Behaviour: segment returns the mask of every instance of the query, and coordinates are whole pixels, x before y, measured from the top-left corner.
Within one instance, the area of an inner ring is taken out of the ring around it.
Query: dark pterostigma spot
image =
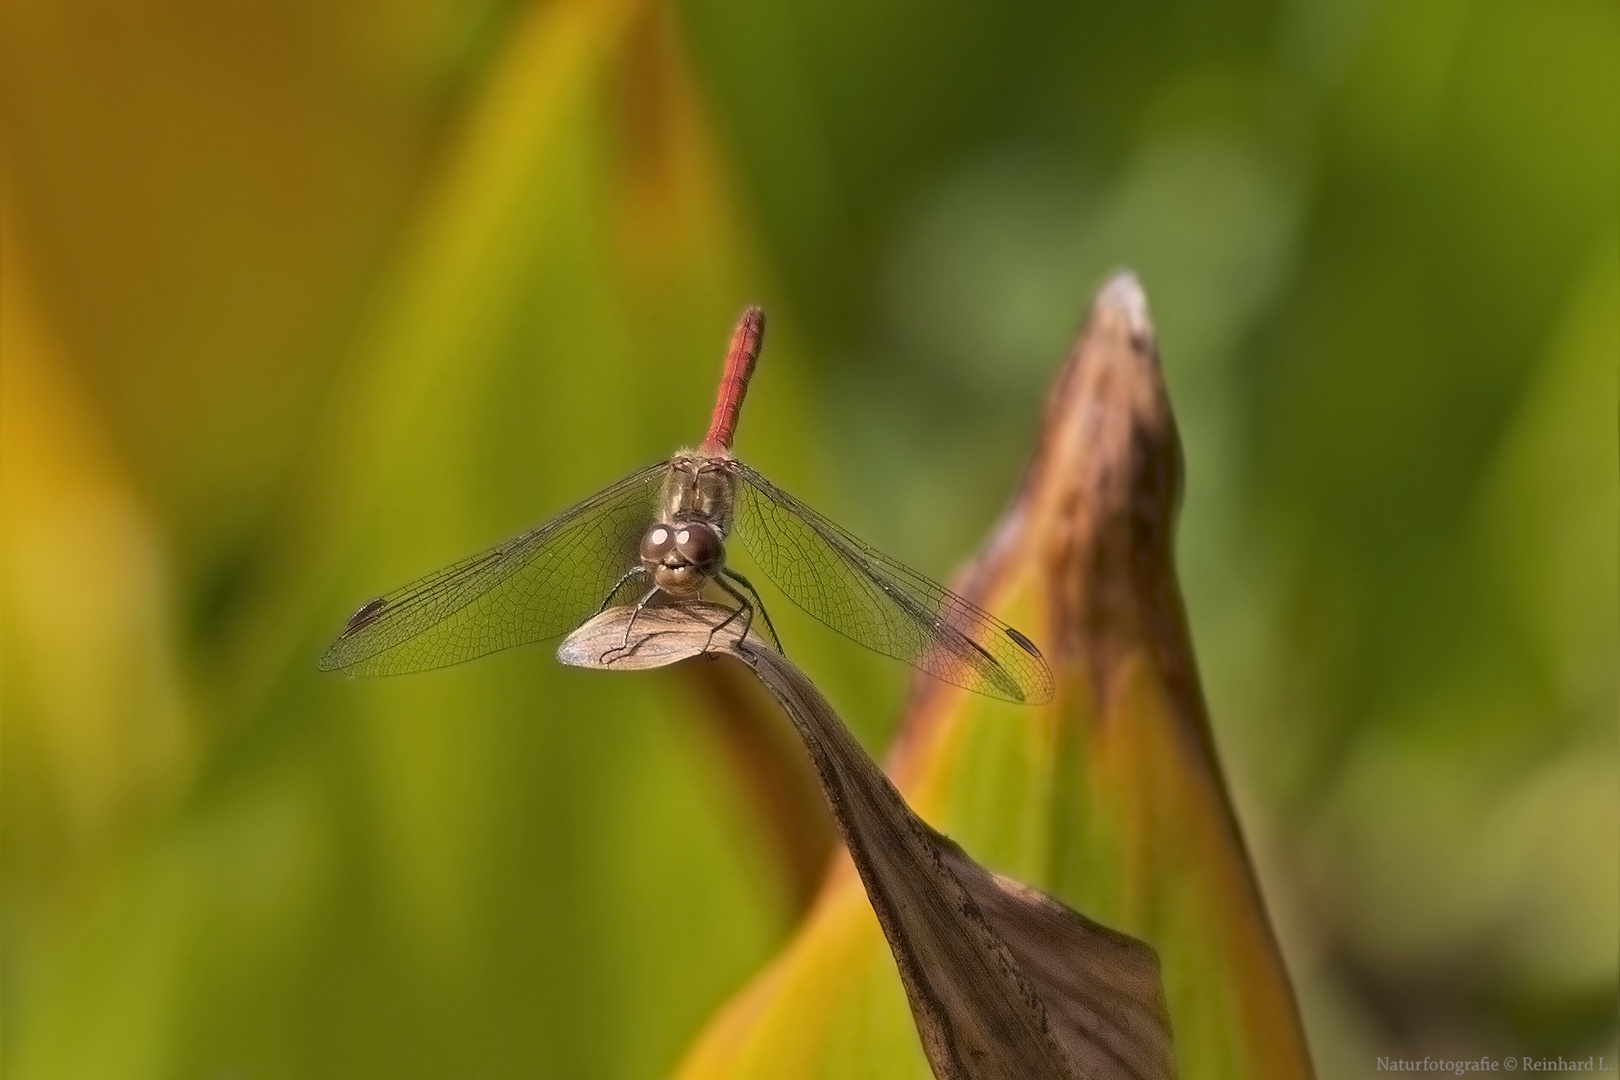
[[[378,597],[367,602],[363,605],[350,617],[339,638],[350,637],[376,620],[387,606],[387,602],[384,598]]]
[[[1029,654],[1034,657],[1041,658],[1042,654],[1030,639],[1014,628],[1008,627],[1005,630],[1006,635]]]

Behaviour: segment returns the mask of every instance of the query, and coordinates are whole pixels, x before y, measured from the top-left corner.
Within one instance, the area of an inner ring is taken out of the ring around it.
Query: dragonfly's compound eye
[[[677,525],[674,537],[677,552],[696,567],[705,570],[717,565],[723,560],[724,554],[723,544],[717,532],[709,525],[699,522]]]
[[[640,547],[640,557],[645,563],[652,564],[660,563],[676,545],[675,529],[667,524],[658,524],[649,529],[643,536]]]

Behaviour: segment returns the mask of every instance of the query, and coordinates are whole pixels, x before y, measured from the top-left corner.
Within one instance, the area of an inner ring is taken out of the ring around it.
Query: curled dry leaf
[[[937,1076],[949,1080],[1039,1077],[1152,1080],[1175,1076],[1169,1026],[1156,960],[1147,945],[1092,922],[1041,893],[986,870],[918,818],[804,674],[750,633],[748,647],[739,647],[737,621],[724,626],[727,610],[707,603],[650,608],[638,615],[628,635],[629,609],[611,609],[579,628],[558,650],[560,660],[578,666],[637,671],[708,653],[724,652],[747,664],[784,710],[802,739],[895,959],[929,1063]]]

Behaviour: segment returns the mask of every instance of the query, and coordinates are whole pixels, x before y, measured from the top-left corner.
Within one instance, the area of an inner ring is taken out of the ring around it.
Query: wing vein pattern
[[[543,640],[571,630],[594,612],[626,571],[639,563],[637,548],[642,534],[655,522],[659,489],[667,469],[667,461],[637,471],[514,539],[434,573],[368,603],[320,660],[320,668],[367,676],[396,674],[450,665],[520,644]]]
[[[1026,648],[1019,632],[949,590],[869,546],[740,462],[733,462],[737,484],[735,530],[756,563],[787,596],[821,622],[876,651],[911,664],[947,682],[1005,700],[1039,703],[1052,697],[1052,676],[1042,657]]]

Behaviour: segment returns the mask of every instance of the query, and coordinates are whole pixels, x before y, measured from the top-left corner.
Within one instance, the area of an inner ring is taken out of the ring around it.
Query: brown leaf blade
[[[1144,943],[1094,922],[1035,889],[977,865],[954,843],[935,833],[946,864],[1019,965],[1023,976],[1044,1003],[1055,1034],[1082,1077],[1170,1077],[1176,1075],[1172,1038],[1157,956]]]
[[[631,633],[629,609],[607,611],[567,638],[557,653],[565,663],[603,669],[642,670],[709,653],[725,652],[748,665],[788,715],[808,752],[895,959],[929,1063],[937,1076],[949,1080],[1037,1077],[1155,1080],[1175,1076],[1167,1014],[1154,956],[1145,945],[1092,922],[1038,892],[987,871],[919,819],[804,674],[751,635],[747,647],[739,647],[736,622],[715,631],[727,613],[712,604],[651,608],[637,615]]]

